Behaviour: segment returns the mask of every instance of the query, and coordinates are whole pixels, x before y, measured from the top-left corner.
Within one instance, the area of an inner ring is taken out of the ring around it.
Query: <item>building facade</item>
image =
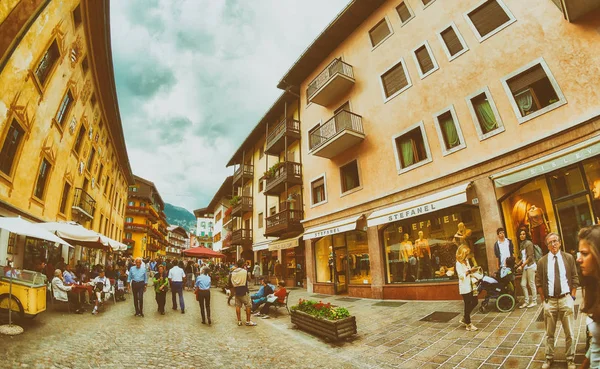
[[[527,227],[540,247],[548,231],[560,233],[566,252],[575,252],[577,230],[600,221],[600,133],[598,79],[600,13],[590,2],[570,1],[555,2],[546,0],[457,0],[451,3],[433,0],[352,1],[300,57],[277,86],[300,95],[302,183],[305,189],[303,227],[308,290],[312,292],[384,299],[446,299],[459,298],[454,270],[456,249],[461,243],[471,247],[471,261],[492,272],[498,267],[493,250],[497,227],[504,226],[514,242],[519,228]]]
[[[191,247],[196,247],[198,246],[211,248],[211,250],[213,246],[214,224],[214,218],[215,214],[207,208],[202,209],[198,209],[194,211],[194,215],[196,216],[197,220],[196,234],[191,241]]]
[[[0,216],[20,216],[34,222],[72,220],[114,239],[122,239],[127,188],[133,181],[119,114],[110,49],[110,23],[108,1],[68,0],[4,1],[0,7],[0,153]],[[13,257],[16,267],[32,269],[45,253],[43,243],[9,234],[3,230],[0,234],[0,258],[3,264],[7,256]],[[77,260],[93,263],[101,259],[98,251],[78,247],[53,249],[47,260],[54,262],[61,256],[70,262]]]
[[[167,257],[172,258],[182,258],[182,252],[186,247],[186,240],[189,240],[189,236],[187,231],[182,227],[174,225],[167,227],[168,233],[168,245],[166,249],[166,253]]]

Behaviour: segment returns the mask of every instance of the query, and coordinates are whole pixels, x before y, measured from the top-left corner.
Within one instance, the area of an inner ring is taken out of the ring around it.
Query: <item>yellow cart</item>
[[[7,318],[9,308],[13,312],[12,316],[17,319],[26,317],[31,318],[46,310],[46,295],[47,291],[46,278],[43,274],[37,272],[25,270],[21,270],[13,274],[15,276],[12,280],[12,295],[9,293],[10,289],[10,277],[4,276],[0,277],[0,314],[3,318]]]

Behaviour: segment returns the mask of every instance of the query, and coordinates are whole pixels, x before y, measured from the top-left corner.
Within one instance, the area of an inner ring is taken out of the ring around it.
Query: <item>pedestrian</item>
[[[208,274],[208,267],[202,267],[200,274],[195,281],[196,295],[197,295],[201,311],[202,324],[206,324],[206,321],[208,321],[208,325],[211,325],[210,300],[210,294],[211,278]]]
[[[186,282],[187,280],[185,289],[189,291],[193,290],[193,284],[195,280],[193,273],[193,264],[192,260],[188,260],[185,266]]]
[[[278,261],[280,260],[276,260],[275,263],[274,268],[274,272],[276,279],[276,283],[277,285],[282,278],[283,265]]]
[[[169,270],[168,277],[170,284],[172,295],[172,309],[177,311],[177,306],[176,295],[179,295],[179,304],[181,309],[181,313],[184,314],[185,312],[185,307],[183,293],[183,288],[186,278],[185,271],[183,270],[184,262],[180,260],[179,264],[174,266]]]
[[[531,308],[537,306],[537,300],[535,284],[535,275],[537,268],[534,255],[534,246],[532,242],[529,233],[524,227],[519,230],[519,237],[520,241],[519,245],[520,255],[519,262],[516,264],[518,271],[522,271],[521,286],[523,290],[524,298],[523,302],[518,308]],[[531,290],[531,298],[530,298],[528,290]]]
[[[248,286],[248,275],[247,271],[244,267],[245,262],[244,259],[239,259],[236,264],[237,266],[231,273],[231,279],[235,292],[236,317],[238,326],[242,326],[241,315],[241,310],[242,306],[245,306],[246,312],[246,326],[256,326],[257,324],[251,321],[251,304]]]
[[[455,270],[459,280],[459,290],[464,302],[464,313],[463,317],[460,321],[461,324],[465,325],[467,331],[476,331],[479,329],[471,323],[470,315],[472,311],[478,304],[477,296],[474,296],[473,291],[473,286],[471,276],[474,272],[478,271],[479,267],[471,267],[468,257],[471,252],[469,246],[463,244],[458,247],[456,254],[456,266]]]
[[[591,343],[584,362],[580,368],[583,369],[591,368],[595,369],[600,368],[600,261],[600,224],[580,229],[579,236],[579,251],[577,261],[581,267],[582,279],[585,281],[583,289],[587,290],[583,297],[583,304],[581,311],[588,315],[586,321],[587,327],[592,337]]]
[[[498,269],[500,269],[504,266],[506,266],[505,263],[506,258],[510,257],[514,252],[514,246],[512,240],[508,239],[505,235],[506,233],[504,228],[500,227],[501,228],[497,228],[497,240],[494,245],[494,251],[495,255],[498,260]]]
[[[135,265],[130,268],[128,278],[128,283],[133,294],[133,299],[135,310],[135,316],[144,317],[143,310],[143,295],[146,290],[146,286],[148,281],[148,276],[146,272],[146,268],[142,266],[142,259],[139,257],[135,259]]]
[[[255,263],[253,271],[254,281],[254,285],[258,285],[259,283],[259,278],[261,278],[261,270],[260,263],[256,262],[258,263]]]
[[[566,357],[568,369],[575,369],[574,359],[575,347],[573,337],[573,328],[574,302],[579,282],[575,260],[570,254],[560,250],[561,246],[560,236],[556,233],[552,232],[546,235],[545,241],[550,252],[542,257],[538,262],[538,271],[536,275],[536,285],[538,289],[538,294],[544,303],[544,320],[546,331],[546,338],[545,361],[541,369],[550,369],[554,358],[555,336],[557,321],[561,322],[565,336],[566,348]]]
[[[168,290],[169,282],[165,274],[164,267],[159,264],[157,273],[154,276],[153,284],[155,292],[155,297],[158,307],[158,311],[161,315],[165,315],[166,294]]]

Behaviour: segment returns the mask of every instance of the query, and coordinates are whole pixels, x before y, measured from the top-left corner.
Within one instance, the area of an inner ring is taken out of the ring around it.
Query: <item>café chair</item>
[[[55,311],[58,305],[62,305],[66,304],[67,306],[68,311],[70,314],[71,310],[70,309],[71,303],[68,301],[57,300],[55,297],[53,286],[54,285],[50,284],[51,295],[50,297],[51,303]]]

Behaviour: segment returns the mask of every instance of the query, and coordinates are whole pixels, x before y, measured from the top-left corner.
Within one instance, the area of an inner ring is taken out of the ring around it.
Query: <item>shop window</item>
[[[520,123],[529,120],[557,107],[566,103],[565,99],[548,67],[544,61],[540,60],[504,78],[505,88],[510,97],[512,95],[511,103]]]
[[[45,195],[49,177],[51,172],[52,166],[49,161],[45,158],[43,158],[39,168],[38,174],[36,182],[34,189],[34,197],[40,200],[44,200]]]
[[[452,24],[439,33],[438,35],[444,48],[445,53],[450,61],[465,53],[468,49],[467,45],[455,24],[453,22]]]
[[[25,241],[25,246],[23,258],[23,269],[30,270],[38,270],[42,261],[55,265],[59,261],[59,257],[61,257],[62,246],[56,247],[47,242],[37,239],[28,237]]]
[[[469,96],[466,100],[480,140],[486,139],[504,131],[504,127],[496,106],[491,96],[489,89],[487,87]]]
[[[357,160],[355,160],[348,164],[347,164],[340,168],[340,173],[342,189],[342,193],[352,190],[361,186],[360,182],[358,169]]]
[[[431,161],[431,157],[423,124],[421,121],[416,127],[412,127],[406,132],[393,137],[393,142],[395,147],[394,151],[395,155],[398,172],[400,174],[408,170]]]
[[[425,43],[413,50],[413,56],[418,67],[419,74],[421,79],[422,79],[439,69],[439,67],[434,57],[429,45],[426,41]]]
[[[454,274],[456,260],[455,255],[459,245],[464,244],[470,247],[472,252],[469,263],[478,265],[487,271],[487,262],[486,249],[481,220],[478,207],[463,205],[459,205],[422,216],[408,219],[388,224],[383,230],[383,241],[387,283],[418,282],[428,282],[455,279],[458,277]],[[471,216],[465,216],[468,211]]]
[[[443,156],[448,155],[461,149],[466,147],[465,141],[455,112],[453,106],[449,109],[437,114],[435,117],[436,125],[436,129],[441,142],[442,152]]]
[[[325,184],[325,177],[323,176],[311,182],[311,189],[312,205],[317,205],[323,203],[327,201],[326,195]]]
[[[16,159],[22,145],[25,133],[24,128],[14,119],[9,127],[0,152],[0,170],[9,177],[12,177]]]
[[[63,188],[60,206],[59,212],[62,214],[65,214],[67,204],[69,195],[70,194],[71,186],[68,182],[65,182]]]
[[[61,130],[64,129],[64,124],[67,119],[67,116],[73,105],[74,101],[73,95],[69,87],[62,100],[58,110],[55,116],[54,121]]]
[[[592,197],[593,209],[595,214],[594,219],[595,219],[594,224],[600,224],[600,163],[597,158],[593,158],[583,162],[583,167],[584,171]]]
[[[258,228],[263,228],[264,216],[264,215],[262,212],[258,214]]]
[[[7,253],[13,255],[17,255],[17,247],[16,242],[17,238],[17,234],[13,233],[9,233],[8,244],[7,249]]]
[[[376,25],[369,31],[369,35],[372,47],[376,47],[380,44],[392,34],[391,27],[386,18],[384,18]]]
[[[501,0],[487,0],[466,14],[466,19],[470,24],[480,42],[490,37],[516,21],[516,20]]]
[[[82,124],[79,129],[77,137],[75,141],[73,149],[75,153],[79,156],[81,153],[81,151],[86,134],[87,128]]]
[[[37,65],[34,73],[39,85],[42,91],[47,84],[48,78],[56,65],[60,57],[60,50],[58,44],[57,39],[54,39],[50,45]]]
[[[333,250],[332,237],[328,236],[320,239],[316,242],[314,247],[315,251],[315,258],[316,282],[327,282],[331,283],[334,279],[334,259]]]
[[[371,284],[370,259],[368,249],[368,245],[366,232],[359,231],[346,232],[345,234],[348,258],[348,271],[350,284]]]
[[[575,195],[586,191],[585,183],[578,166],[572,166],[574,167],[562,168],[548,175],[552,197],[556,200],[569,196]]]
[[[407,74],[405,63],[402,58],[400,61],[381,75],[380,80],[384,96],[384,99],[386,102],[412,86],[408,72]]]
[[[409,21],[414,17],[412,10],[405,0],[396,7],[396,10],[400,18],[402,25],[406,24]]]

